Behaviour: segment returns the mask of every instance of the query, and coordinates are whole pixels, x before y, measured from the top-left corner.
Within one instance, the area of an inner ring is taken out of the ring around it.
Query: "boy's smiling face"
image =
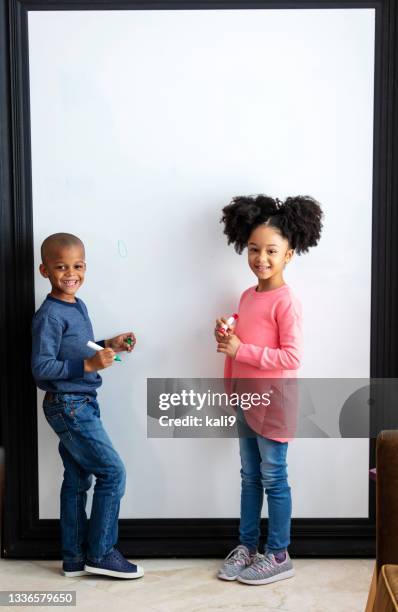
[[[75,302],[75,295],[84,281],[86,265],[84,248],[79,245],[61,246],[55,245],[46,252],[45,262],[40,265],[40,271],[42,276],[49,279],[52,287],[50,295],[58,299],[70,302]]]

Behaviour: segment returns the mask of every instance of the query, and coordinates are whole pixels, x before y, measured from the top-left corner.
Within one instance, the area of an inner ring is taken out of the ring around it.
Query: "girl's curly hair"
[[[285,202],[281,202],[278,198],[274,199],[266,195],[258,195],[256,196],[238,196],[233,198],[231,202],[222,209],[223,214],[220,222],[224,223],[224,232],[228,238],[228,244],[233,243],[236,251],[241,254],[245,247],[253,230],[260,225],[264,223],[279,230],[282,236],[288,240],[290,246],[299,254],[307,252],[310,247],[316,246],[320,238],[322,226],[321,220],[323,215],[320,205],[312,196],[299,196],[286,198]]]

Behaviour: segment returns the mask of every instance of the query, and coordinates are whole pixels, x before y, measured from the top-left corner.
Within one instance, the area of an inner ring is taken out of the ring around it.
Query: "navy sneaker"
[[[103,557],[103,558],[99,563],[92,562],[88,558],[84,567],[85,571],[89,573],[100,574],[117,578],[132,579],[138,578],[144,576],[144,570],[143,568],[128,561],[123,556],[117,549],[113,549],[110,553]]]
[[[63,562],[62,570],[61,572],[64,576],[69,577],[76,577],[86,575],[89,573],[84,570],[85,565],[85,561],[80,562]]]

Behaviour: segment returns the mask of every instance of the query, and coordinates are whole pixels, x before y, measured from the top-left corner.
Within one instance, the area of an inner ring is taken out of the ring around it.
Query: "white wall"
[[[103,374],[104,383],[99,395],[103,420],[128,469],[128,485],[120,517],[227,517],[239,515],[239,458],[236,440],[146,439],[146,377],[221,377],[223,360],[215,351],[212,333],[215,317],[235,310],[241,291],[256,282],[246,264],[246,255],[238,256],[226,243],[219,220],[221,208],[235,195],[261,192],[280,197],[310,193],[322,203],[325,213],[324,232],[319,246],[289,265],[287,280],[303,303],[305,318],[305,354],[302,377],[368,377],[369,371],[372,157],[373,131],[374,9],[317,9],[311,10],[123,11],[29,12],[29,22],[36,305],[40,305],[49,288],[38,272],[40,242],[51,232],[73,232],[84,240],[88,265],[86,283],[80,295],[87,302],[97,339],[133,328],[138,340],[135,352]],[[288,457],[294,517],[367,517],[368,498],[368,440],[296,440],[291,444]],[[40,518],[57,517],[61,468],[56,439],[43,418],[38,394]]]

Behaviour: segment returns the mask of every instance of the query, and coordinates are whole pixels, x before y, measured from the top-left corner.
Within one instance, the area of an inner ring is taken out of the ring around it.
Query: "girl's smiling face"
[[[277,288],[284,284],[283,275],[283,271],[285,266],[292,258],[294,250],[290,248],[288,240],[282,236],[278,229],[266,224],[262,224],[254,229],[249,238],[247,247],[248,249],[248,262],[251,269],[257,277],[259,281],[258,290],[267,290]]]
[[[86,266],[84,249],[76,245],[68,247],[60,247],[52,249],[46,256],[46,261],[40,265],[40,271],[42,275],[50,280],[52,288],[51,295],[59,299],[70,302],[75,302],[75,294],[84,282],[85,272]]]

